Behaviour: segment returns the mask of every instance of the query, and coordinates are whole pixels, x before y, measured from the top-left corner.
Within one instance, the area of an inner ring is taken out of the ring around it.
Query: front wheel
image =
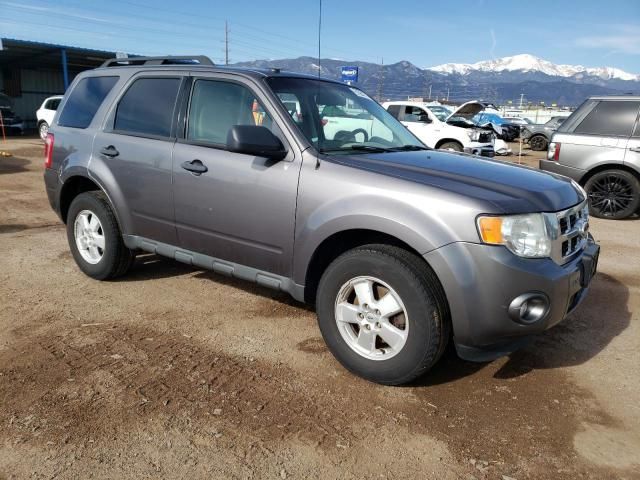
[[[344,367],[367,380],[388,385],[398,385],[412,381],[430,369],[442,355],[448,341],[450,325],[447,303],[439,281],[423,260],[402,249],[386,245],[368,245],[351,250],[337,258],[325,271],[318,287],[316,306],[320,330],[330,350]]]
[[[457,142],[450,141],[452,142],[446,142],[442,144],[437,148],[440,150],[446,150],[459,152],[463,152],[463,146]]]
[[[617,219],[623,219],[633,214],[640,206],[640,182],[634,175],[629,172],[621,170],[605,170],[594,175],[586,182],[585,187],[588,197],[590,214],[598,218]]]
[[[78,266],[86,275],[99,280],[111,279],[123,275],[130,267],[134,260],[134,253],[124,245],[121,233],[113,210],[104,192],[92,191],[79,194],[71,203],[67,218],[67,236],[71,252]]]

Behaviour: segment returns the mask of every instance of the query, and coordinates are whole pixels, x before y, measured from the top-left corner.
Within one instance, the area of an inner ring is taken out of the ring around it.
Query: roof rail
[[[214,62],[207,56],[200,55],[198,56],[176,56],[154,57],[135,57],[115,58],[107,60],[101,65],[101,68],[106,67],[128,66],[132,66],[136,65],[141,66],[178,65],[204,65],[213,66]]]

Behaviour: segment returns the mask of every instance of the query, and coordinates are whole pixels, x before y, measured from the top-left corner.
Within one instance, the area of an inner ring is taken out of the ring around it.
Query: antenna
[[[228,23],[229,22],[225,21],[225,65],[229,65],[229,41],[228,34],[229,32],[228,27]]]
[[[318,77],[322,76],[321,75],[321,38],[322,16],[322,0],[319,0],[319,6],[318,29]]]

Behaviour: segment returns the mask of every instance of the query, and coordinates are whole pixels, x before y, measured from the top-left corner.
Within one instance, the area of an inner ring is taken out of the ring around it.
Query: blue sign
[[[358,82],[358,66],[341,66],[341,78],[343,82],[349,83]]]

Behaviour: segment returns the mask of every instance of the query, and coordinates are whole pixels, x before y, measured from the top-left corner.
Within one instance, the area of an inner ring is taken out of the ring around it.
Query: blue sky
[[[323,0],[323,57],[393,63],[404,59],[422,67],[450,62],[467,63],[521,53],[530,53],[556,63],[617,67],[633,73],[640,73],[640,1],[524,1],[463,0],[440,2],[397,0]],[[317,0],[233,1],[184,0],[180,2],[164,0],[58,0],[0,0],[0,37],[5,37],[143,54],[206,54],[219,63],[224,57],[224,21],[229,21],[230,61],[317,55]]]

